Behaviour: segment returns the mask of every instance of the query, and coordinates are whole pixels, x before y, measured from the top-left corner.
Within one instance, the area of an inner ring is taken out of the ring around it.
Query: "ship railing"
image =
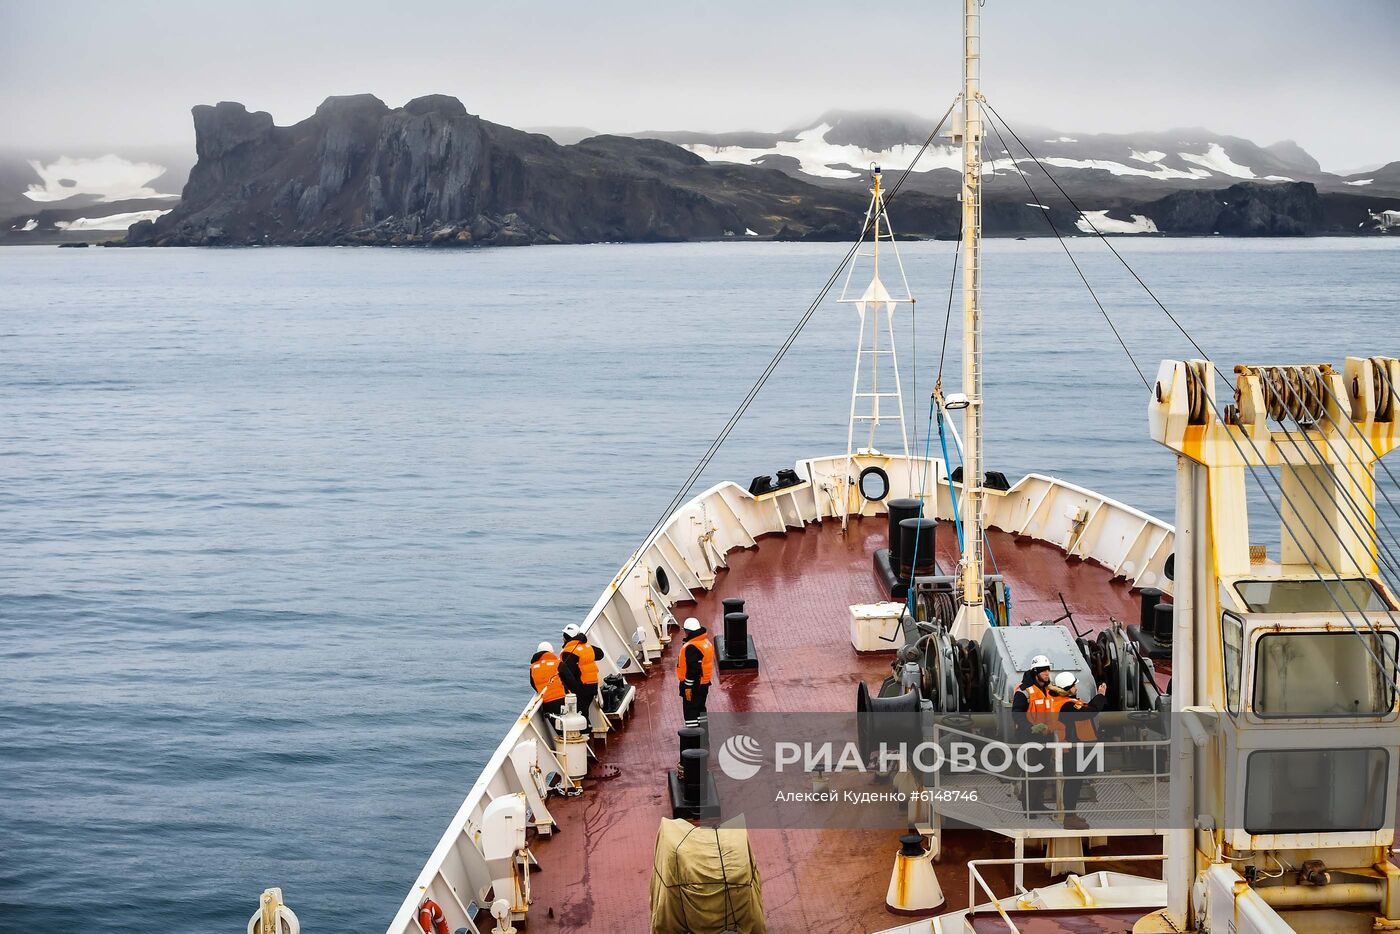
[[[1010,934],[1020,934],[1020,929],[1008,914],[1003,899],[998,898],[981,872],[982,867],[999,866],[1016,867],[1018,878],[1027,864],[1036,863],[1050,865],[1069,863],[1092,864],[1144,862],[1165,862],[1165,854],[1134,854],[1125,855],[1050,857],[1045,856],[972,860],[967,863],[970,882],[968,915],[973,914],[978,907],[979,891],[983,893],[1007,927]],[[1162,906],[1123,906],[1149,909]],[[1017,893],[1013,898],[1025,893]],[[1086,903],[1085,908],[1093,907]]]
[[[857,454],[849,462],[844,454],[805,459],[796,464],[797,483],[758,496],[730,481],[718,483],[683,503],[632,553],[588,614],[583,626],[613,659],[629,660],[628,674],[635,674],[659,656],[668,638],[661,615],[648,609],[659,598],[667,605],[693,598],[692,591],[709,590],[733,550],[755,547],[760,538],[851,515],[872,517],[884,514],[889,498],[924,496],[929,517],[952,520],[959,484],[949,482],[947,465],[941,459],[870,453]],[[1100,564],[1135,587],[1154,586],[1172,592],[1163,567],[1173,548],[1174,528],[1156,518],[1096,492],[1044,475],[1030,473],[1005,491],[987,490],[987,526],[1056,546],[1068,554]],[[862,499],[847,472],[859,473],[869,468],[881,468],[888,477],[887,495],[881,500]]]
[[[1093,836],[1126,829],[1130,825],[1155,827],[1166,815],[1167,784],[1170,779],[1170,738],[1124,741],[1101,740],[1091,744],[1073,744],[1062,752],[1062,764],[1078,763],[1079,746],[1101,747],[1104,760],[1141,761],[1147,768],[1136,770],[1115,769],[1110,772],[1087,772],[1076,769],[1057,770],[1052,756],[1043,765],[1047,774],[1009,774],[981,766],[975,757],[972,766],[947,776],[942,768],[934,771],[933,801],[942,802],[940,810],[952,816],[967,816],[966,812],[977,809],[983,823],[992,814],[1018,817],[1027,828],[1035,815],[1029,808],[1031,782],[1053,783],[1053,795],[1041,798],[1056,803],[1053,813],[1057,816],[1101,817],[1107,815],[1131,820],[1115,829],[1101,823],[1091,826]],[[978,746],[993,738],[938,722],[933,723],[933,743],[941,747],[953,741],[966,741]],[[1063,782],[1080,781],[1094,786],[1097,806],[1086,806],[1083,797],[1074,809],[1063,808]],[[979,792],[990,786],[1014,793],[1014,805],[979,795],[974,805],[961,794],[974,785]]]

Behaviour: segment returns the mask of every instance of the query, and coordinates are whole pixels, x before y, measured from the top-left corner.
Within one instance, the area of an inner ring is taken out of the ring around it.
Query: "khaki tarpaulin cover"
[[[651,894],[651,931],[655,934],[717,934],[731,930],[740,934],[766,934],[762,908],[761,881],[749,845],[746,829],[697,827],[682,819],[662,820],[657,839]]]

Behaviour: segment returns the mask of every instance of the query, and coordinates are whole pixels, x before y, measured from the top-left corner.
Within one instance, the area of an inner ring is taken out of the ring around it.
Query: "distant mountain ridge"
[[[1343,191],[1350,177],[1323,172],[1317,161],[1292,139],[1261,146],[1249,140],[1196,127],[1123,134],[1066,133],[1037,126],[1013,126],[1026,148],[1055,172],[1056,179],[1070,190],[1112,197],[1158,197],[1174,188],[1215,187],[1240,181],[1307,181],[1326,191]],[[874,162],[888,169],[904,169],[932,132],[936,121],[907,113],[865,113],[833,109],[803,124],[779,132],[699,133],[688,131],[653,131],[646,135],[673,142],[711,161],[770,166],[820,184],[857,178]],[[961,165],[961,149],[943,137],[933,140],[909,182],[924,190],[952,194],[957,188]],[[990,125],[986,131],[987,153],[997,174],[1009,174],[1012,167],[1034,166],[1033,160],[1007,131],[999,135]],[[1400,186],[1386,181],[1373,193],[1400,197]]]
[[[458,99],[433,94],[392,109],[370,94],[328,98],[309,118],[287,127],[233,102],[194,107],[197,159],[192,168],[114,154],[75,160],[52,152],[39,159],[0,155],[0,234],[4,242],[30,242],[46,233],[67,238],[131,226],[125,242],[134,245],[272,244],[509,245],[547,243],[755,238],[839,240],[852,238],[864,213],[869,165],[879,163],[890,175],[904,168],[924,144],[935,121],[912,114],[829,111],[811,121],[776,132],[653,131],[627,135],[596,135],[581,126],[518,130],[471,115]],[[1198,128],[1127,134],[1074,134],[1026,126],[1016,131],[1086,215],[1081,218],[1013,139],[988,135],[983,222],[989,235],[1048,235],[1047,215],[1061,231],[1185,235],[1302,235],[1380,233],[1380,211],[1400,209],[1400,162],[1346,178],[1325,172],[1301,146],[1287,139],[1267,146]],[[957,234],[962,151],[950,139],[937,139],[925,152],[894,207],[896,230],[912,237],[949,237]],[[185,170],[189,176],[178,201],[167,192]]]

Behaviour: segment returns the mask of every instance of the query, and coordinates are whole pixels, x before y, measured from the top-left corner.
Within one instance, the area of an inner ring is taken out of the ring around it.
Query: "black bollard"
[[[677,731],[679,742],[679,750],[681,754],[690,749],[705,748],[705,731],[698,727],[683,727]]]
[[[732,658],[746,653],[748,636],[748,615],[742,612],[727,612],[724,618],[724,638],[726,654]]]
[[[704,819],[720,816],[719,798],[714,779],[708,768],[709,751],[703,748],[688,748],[681,751],[677,768],[668,772],[668,779],[673,818]]]
[[[899,568],[901,552],[900,524],[904,519],[921,517],[922,513],[922,504],[920,500],[912,498],[901,498],[888,501],[887,507],[888,531],[888,545],[891,565]]]
[[[1155,631],[1156,619],[1156,606],[1162,601],[1163,593],[1160,589],[1152,587],[1141,588],[1140,595],[1140,616],[1139,623],[1143,630],[1150,633]]]
[[[723,634],[716,646],[716,660],[720,670],[749,669],[758,669],[758,661],[754,641],[749,634],[748,625],[748,615],[741,612],[725,614]]]
[[[1138,623],[1127,625],[1128,635],[1137,645],[1142,655],[1152,659],[1170,659],[1172,654],[1171,644],[1172,640],[1173,610],[1172,605],[1163,601],[1164,594],[1159,588],[1145,587],[1140,590],[1140,613]]]
[[[682,790],[682,802],[688,806],[694,807],[700,804],[703,794],[704,780],[708,773],[708,751],[701,748],[682,750],[678,767],[678,774]]]
[[[1171,643],[1173,638],[1174,618],[1174,605],[1162,602],[1155,605],[1154,635],[1158,643]]]
[[[932,573],[935,569],[935,547],[936,521],[927,518],[917,517],[902,520],[899,524],[901,541],[898,569],[901,579],[909,581],[918,573]]]

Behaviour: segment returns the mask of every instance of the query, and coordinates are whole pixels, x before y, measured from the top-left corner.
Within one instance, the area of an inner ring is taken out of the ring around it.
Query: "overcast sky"
[[[829,108],[910,110],[934,117],[956,93],[960,68],[960,0],[911,0],[881,4],[806,2],[484,2],[321,0],[54,2],[50,0],[0,0],[0,145],[82,149],[191,144],[190,106],[235,99],[289,124],[305,117],[327,95],[371,91],[392,106],[431,91],[458,95],[472,113],[515,126],[580,125],[604,131],[778,129],[798,124]],[[1400,158],[1400,0],[988,0],[983,13],[985,94],[1010,120],[1073,132],[1111,132],[1201,126],[1261,142],[1295,138],[1331,171]]]

